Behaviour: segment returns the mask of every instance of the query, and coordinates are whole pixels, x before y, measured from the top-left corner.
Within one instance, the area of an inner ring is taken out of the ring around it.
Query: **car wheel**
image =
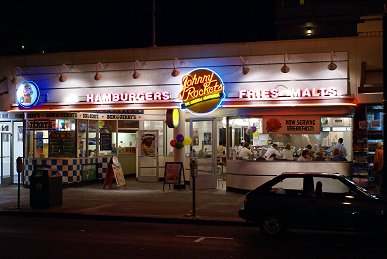
[[[283,225],[280,218],[277,216],[271,215],[267,215],[269,216],[265,216],[262,221],[260,227],[261,231],[266,235],[272,235],[272,236],[281,234],[283,231]]]

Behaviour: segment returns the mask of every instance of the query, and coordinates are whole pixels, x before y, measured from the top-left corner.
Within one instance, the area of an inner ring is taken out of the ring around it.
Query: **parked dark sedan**
[[[280,233],[287,228],[306,228],[330,230],[340,230],[373,231],[384,232],[386,228],[387,218],[387,202],[382,200],[376,195],[370,193],[342,175],[329,173],[309,173],[300,172],[298,173],[284,173],[275,177],[262,185],[246,194],[244,206],[239,212],[239,216],[247,221],[257,223],[264,234],[275,235]]]

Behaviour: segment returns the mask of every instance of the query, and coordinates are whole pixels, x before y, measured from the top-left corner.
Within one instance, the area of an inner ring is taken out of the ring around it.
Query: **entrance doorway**
[[[193,148],[192,155],[197,158],[198,164],[198,174],[196,178],[196,188],[201,189],[216,189],[218,185],[217,152],[217,138],[218,140],[216,121],[214,120],[208,120],[192,119],[189,121],[190,127],[190,135],[192,139],[192,146]]]
[[[138,182],[159,182],[159,155],[158,151],[159,135],[159,130],[138,130],[138,155],[139,159]]]
[[[10,168],[13,166],[12,159],[12,151],[11,147],[12,139],[12,134],[8,129],[8,127],[5,132],[4,129],[4,124],[2,128],[3,131],[0,132],[0,164],[1,162],[0,169],[0,177],[1,185],[4,186],[9,185],[13,183],[13,168]]]

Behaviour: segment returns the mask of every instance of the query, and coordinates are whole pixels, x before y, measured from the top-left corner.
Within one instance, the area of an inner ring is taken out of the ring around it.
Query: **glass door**
[[[214,120],[196,120],[192,119],[190,122],[190,135],[193,141],[192,145],[193,149],[192,151],[193,155],[197,158],[198,164],[198,174],[196,180],[196,188],[201,189],[206,189],[217,188],[217,144],[216,146],[217,135],[216,124]]]
[[[159,134],[159,130],[139,130],[138,133],[138,144],[137,142],[138,148],[139,165],[138,176],[138,181],[143,182],[159,182],[159,156],[158,152]]]
[[[1,162],[0,169],[1,185],[4,186],[9,185],[13,183],[12,179],[13,175],[13,169],[12,171],[11,167],[13,164],[11,160],[11,156],[12,152],[11,151],[12,135],[10,131],[1,131],[0,134],[0,164]]]

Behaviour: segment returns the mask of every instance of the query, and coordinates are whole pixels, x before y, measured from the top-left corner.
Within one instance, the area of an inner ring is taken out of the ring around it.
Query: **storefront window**
[[[87,141],[87,137],[88,121],[86,120],[78,120],[78,130],[77,134],[78,138],[78,156],[81,157],[86,157],[87,155],[87,144],[86,146]]]
[[[139,121],[129,120],[119,120],[118,123],[118,133],[117,140],[118,148],[117,150],[118,154],[134,154],[136,153],[137,141],[137,134],[139,127]],[[113,139],[116,139],[114,132],[113,135],[114,135]]]
[[[115,140],[117,125],[117,121],[115,120],[103,120],[105,121],[100,120],[98,124],[99,124],[99,155],[109,155],[113,153],[115,154],[116,152],[116,138]],[[113,135],[114,132],[114,137]]]
[[[199,157],[208,156],[213,152],[212,147],[213,140],[214,141],[218,141],[214,137],[212,133],[212,127],[213,121],[194,121],[192,125],[193,125],[193,152]]]
[[[294,151],[295,156],[299,156],[302,150],[306,148],[307,145],[311,145],[314,151],[317,152],[321,150],[325,150],[337,143],[339,138],[344,138],[344,145],[347,150],[347,160],[351,161],[352,157],[352,118],[346,117],[321,117],[320,129],[318,130],[319,134],[297,134],[267,133],[263,133],[263,118],[237,118],[229,120],[229,129],[231,141],[228,145],[229,151],[229,159],[237,156],[238,150],[241,145],[246,140],[253,148],[257,157],[263,155],[268,147],[274,143],[278,144],[280,150],[283,149],[286,144],[289,143]]]
[[[38,130],[32,131],[34,130],[31,130],[27,131],[27,140],[29,141],[30,145],[28,145],[29,151],[28,149],[28,153],[30,157],[39,158],[47,158],[48,156],[49,131],[47,130]]]
[[[98,145],[98,143],[99,135],[97,135],[99,124],[100,126],[99,121],[93,120],[78,120],[78,129],[77,133],[78,145],[78,156],[81,157],[90,157],[97,156],[99,153],[97,149]]]
[[[88,152],[87,156],[94,156],[98,155],[97,152],[97,140],[98,142],[97,135],[98,125],[98,121],[91,120],[87,122],[89,123],[88,132],[87,137],[88,135],[87,142],[88,140],[87,147],[87,152]]]

